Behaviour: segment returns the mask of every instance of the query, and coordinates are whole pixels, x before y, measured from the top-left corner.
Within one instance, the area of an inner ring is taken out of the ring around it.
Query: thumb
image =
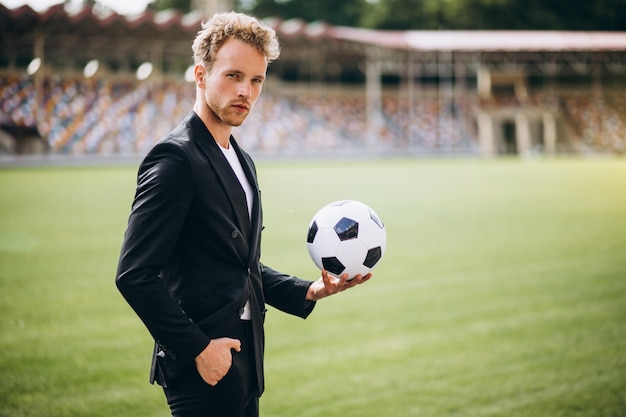
[[[237,339],[229,339],[229,344],[230,348],[235,350],[236,352],[240,352],[241,350],[241,341]]]

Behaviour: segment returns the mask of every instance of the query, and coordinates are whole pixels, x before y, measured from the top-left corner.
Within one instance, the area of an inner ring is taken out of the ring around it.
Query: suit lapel
[[[254,198],[251,216],[251,231],[249,243],[251,253],[250,254],[249,262],[252,263],[258,255],[260,237],[260,233],[262,228],[262,214],[260,192],[257,180],[256,172],[251,158],[245,153],[241,149],[233,137],[231,137],[231,143],[234,148],[241,163],[242,167],[253,190]]]
[[[216,174],[220,182],[225,190],[240,230],[246,237],[250,238],[250,219],[248,213],[245,193],[229,163],[216,142],[204,124],[194,112],[189,119],[189,123],[194,133],[194,139],[215,169]]]

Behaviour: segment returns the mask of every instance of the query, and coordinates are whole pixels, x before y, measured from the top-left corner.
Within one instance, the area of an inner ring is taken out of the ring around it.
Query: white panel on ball
[[[359,274],[366,275],[377,265],[384,254],[386,247],[386,230],[382,221],[372,209],[364,203],[353,200],[343,200],[326,205],[316,213],[309,225],[307,235],[307,248],[312,259],[319,269],[325,269],[331,274],[337,277],[347,273],[350,279]]]

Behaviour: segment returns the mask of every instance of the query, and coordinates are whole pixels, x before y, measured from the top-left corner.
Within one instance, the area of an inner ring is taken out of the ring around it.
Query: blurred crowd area
[[[343,91],[339,88],[321,92],[319,88],[298,88],[296,92],[284,85],[268,85],[247,120],[234,133],[239,143],[251,152],[295,154],[375,150],[423,153],[479,153],[476,120],[478,112],[496,112],[500,109],[530,109],[558,114],[571,128],[569,134],[586,149],[602,152],[624,152],[626,147],[626,100],[623,90],[592,94],[590,89],[555,93],[539,92],[531,94],[523,102],[512,96],[497,96],[480,100],[475,94],[447,95],[434,91],[420,91],[409,98],[399,87],[383,94],[379,112],[368,116],[368,105],[364,92]],[[142,155],[158,140],[182,120],[192,107],[195,93],[193,84],[175,80],[152,82],[115,81],[106,79],[47,77],[38,89],[30,76],[4,75],[0,78],[0,126],[7,131],[30,130],[37,133],[47,145],[48,152],[61,154]],[[10,152],[0,146],[1,152]]]

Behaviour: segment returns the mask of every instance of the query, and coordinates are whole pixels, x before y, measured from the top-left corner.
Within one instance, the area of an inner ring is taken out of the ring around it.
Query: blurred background
[[[278,32],[282,47],[281,58],[270,66],[265,91],[249,118],[235,135],[252,154],[289,155],[371,154],[496,156],[500,155],[623,154],[626,147],[626,0],[598,0],[573,3],[567,0],[357,0],[165,0],[126,2],[90,0],[7,2],[0,2],[0,158],[11,159],[18,155],[103,155],[139,156],[180,121],[193,104],[194,88],[189,79],[191,42],[202,21],[217,11],[236,10],[257,15]]]
[[[626,417],[626,119],[626,0],[239,0],[235,1],[59,0],[2,0],[0,8],[0,417],[156,417],[168,414],[162,391],[147,384],[152,339],[114,286],[115,269],[135,187],[137,160],[187,114],[194,100],[194,86],[187,75],[192,61],[191,43],[202,22],[217,11],[233,9],[257,15],[277,31],[282,47],[281,58],[270,66],[263,94],[235,137],[257,160],[264,201],[264,263],[298,276],[315,279],[320,274],[306,253],[306,226],[320,206],[346,197],[369,203],[385,222],[389,238],[386,255],[370,284],[323,303],[306,322],[271,310],[266,321],[268,390],[261,400],[263,417]]]

